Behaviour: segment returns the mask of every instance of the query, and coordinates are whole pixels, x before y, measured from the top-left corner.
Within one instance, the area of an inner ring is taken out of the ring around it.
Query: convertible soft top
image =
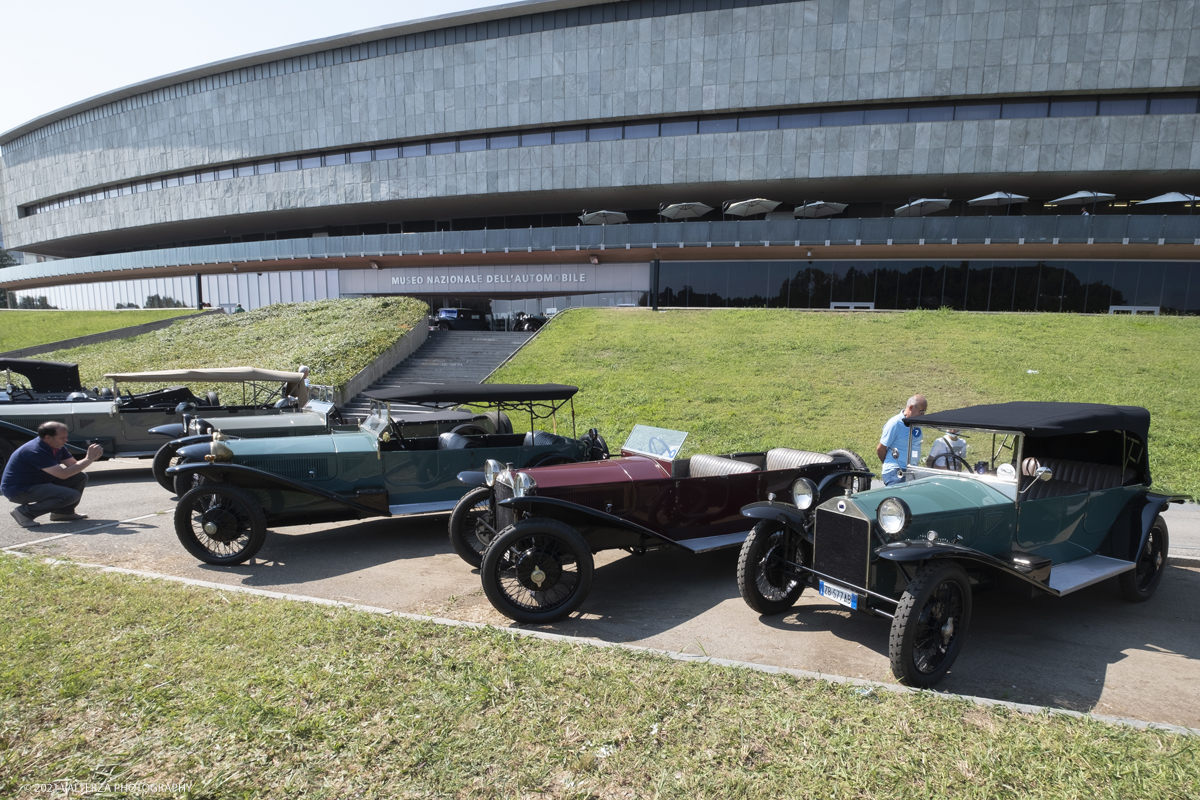
[[[0,358],[0,370],[10,370],[26,377],[29,381],[31,391],[41,393],[73,392],[81,389],[78,365],[74,363],[16,358]]]
[[[907,426],[926,425],[942,428],[979,428],[1019,432],[1031,437],[1046,437],[1097,431],[1123,431],[1131,433],[1146,441],[1150,422],[1150,414],[1146,409],[1134,406],[1119,406],[1085,403],[1028,402],[1024,401],[968,407],[903,419]]]
[[[578,390],[575,386],[555,384],[481,384],[463,383],[429,384],[414,383],[401,387],[367,391],[363,393],[365,397],[381,401],[415,403],[474,403],[565,401],[571,399]]]
[[[187,369],[129,373],[106,374],[105,377],[116,382],[145,382],[168,383],[269,381],[274,382],[302,382],[305,376],[301,373],[270,370],[244,366],[240,367],[207,369]]]

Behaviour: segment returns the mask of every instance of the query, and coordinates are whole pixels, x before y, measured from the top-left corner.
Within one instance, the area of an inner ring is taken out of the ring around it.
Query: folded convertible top
[[[368,398],[382,401],[416,403],[482,403],[563,401],[571,399],[578,390],[575,386],[555,384],[481,384],[463,383],[429,384],[414,383],[400,387],[367,391],[362,394]]]

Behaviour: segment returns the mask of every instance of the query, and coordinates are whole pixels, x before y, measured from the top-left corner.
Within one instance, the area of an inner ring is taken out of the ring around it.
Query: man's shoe
[[[12,518],[23,528],[31,528],[40,526],[40,523],[24,514],[19,508],[14,508],[11,513]]]
[[[73,513],[50,513],[50,520],[54,522],[62,522],[77,521],[87,519],[87,515],[71,512]]]

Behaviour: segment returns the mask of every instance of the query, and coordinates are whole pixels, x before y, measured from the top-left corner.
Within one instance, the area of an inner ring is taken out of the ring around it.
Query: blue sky
[[[3,15],[4,32],[0,79],[0,133],[62,107],[111,90],[176,71],[240,55],[367,28],[501,4],[495,0],[382,1],[342,0],[333,3],[310,0],[207,0],[191,3],[174,0],[110,0],[106,2],[71,0],[42,0],[8,4]]]

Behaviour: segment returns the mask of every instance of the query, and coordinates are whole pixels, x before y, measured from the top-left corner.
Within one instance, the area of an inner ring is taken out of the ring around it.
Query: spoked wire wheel
[[[758,613],[766,615],[782,613],[793,606],[803,591],[805,585],[798,571],[790,565],[803,562],[799,535],[772,521],[758,523],[750,533],[743,545],[738,560],[737,579],[740,593],[747,604]]]
[[[1119,581],[1120,590],[1125,599],[1132,602],[1142,602],[1149,599],[1155,592],[1166,567],[1169,547],[1169,536],[1166,522],[1161,515],[1155,518],[1143,547],[1137,558],[1135,569],[1121,574]]]
[[[494,539],[483,556],[481,575],[485,593],[496,609],[517,622],[538,624],[564,619],[582,603],[590,589],[593,571],[593,557],[585,540],[569,526],[553,520],[530,520],[507,528]]]
[[[177,504],[174,519],[176,533],[183,546],[193,555],[206,563],[218,565],[233,565],[242,563],[254,556],[264,543],[266,531],[265,515],[255,499],[244,490],[222,483],[204,483],[188,491]]]
[[[960,566],[951,563],[941,564],[934,563],[923,568],[905,590],[892,623],[889,645],[891,668],[897,678],[912,686],[927,687],[937,683],[948,671],[960,652],[970,619],[972,600],[969,578]]]
[[[488,487],[481,487],[468,492],[455,506],[449,521],[449,536],[453,549],[464,561],[477,568],[481,566],[484,552],[497,535],[495,527],[495,516],[492,506],[492,489]]]

